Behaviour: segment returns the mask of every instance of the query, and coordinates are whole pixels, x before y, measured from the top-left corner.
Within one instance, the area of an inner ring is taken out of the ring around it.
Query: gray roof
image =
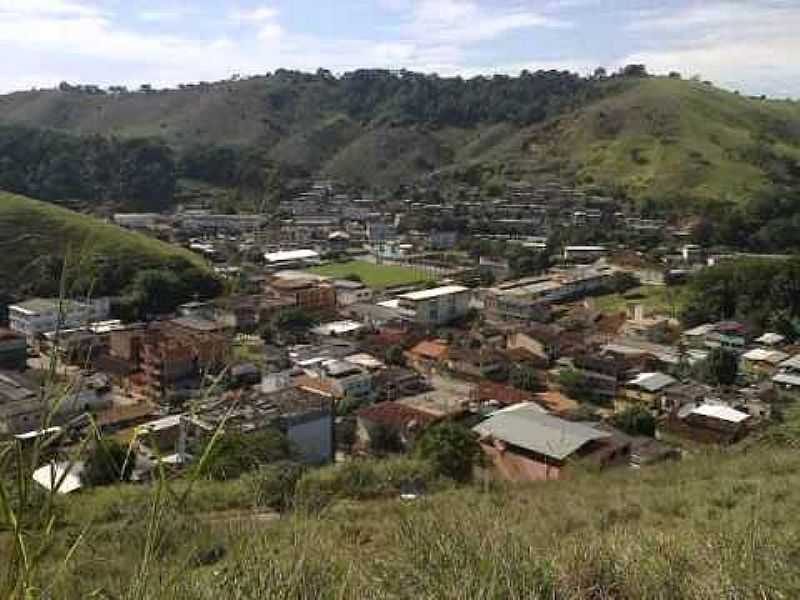
[[[627,385],[637,387],[645,390],[649,392],[657,392],[677,382],[676,379],[663,373],[656,372],[654,373],[644,373],[640,374],[634,379],[630,381]]]
[[[524,405],[499,411],[472,429],[482,437],[490,437],[537,453],[560,461],[565,459],[577,451],[586,444],[592,441],[611,437],[610,433],[598,430],[589,424],[572,422],[542,413],[540,408]]]

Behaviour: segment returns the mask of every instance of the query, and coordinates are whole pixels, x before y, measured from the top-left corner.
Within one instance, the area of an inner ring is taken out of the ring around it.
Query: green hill
[[[700,83],[662,79],[640,80],[621,93],[607,97],[582,110],[559,118],[526,134],[525,153],[532,162],[549,161],[558,171],[580,183],[621,190],[634,199],[651,198],[673,202],[718,199],[738,201],[775,186],[800,181],[800,104],[747,98]]]
[[[0,295],[12,299],[33,295],[58,295],[62,266],[67,268],[66,283],[77,291],[97,295],[116,295],[124,291],[137,272],[149,269],[168,269],[173,271],[185,285],[196,287],[195,291],[201,294],[213,292],[218,285],[207,266],[191,252],[80,214],[43,202],[0,192]]]
[[[355,183],[388,188],[433,173],[458,176],[474,164],[511,178],[534,180],[555,178],[626,195],[634,199],[652,199],[673,204],[695,201],[747,199],[764,191],[775,191],[800,182],[800,105],[794,102],[752,99],[697,82],[662,78],[613,78],[600,81],[554,71],[511,77],[478,78],[467,80],[381,71],[358,71],[336,79],[325,73],[315,75],[281,71],[270,76],[190,86],[178,90],[97,94],[72,89],[24,92],[0,96],[0,123],[53,129],[76,134],[100,134],[125,138],[163,137],[175,152],[175,162],[192,149],[223,147],[254,149],[298,175],[333,177]],[[62,182],[47,181],[42,187],[51,195],[30,192],[49,199]],[[28,152],[24,160],[36,159],[36,152]],[[0,148],[7,133],[0,130]]]
[[[794,511],[800,496],[800,459],[795,451],[756,448],[745,454],[712,453],[679,463],[635,472],[578,473],[572,480],[509,487],[496,485],[453,488],[411,501],[393,499],[362,502],[341,501],[316,514],[297,513],[280,519],[253,508],[258,490],[246,480],[198,484],[185,504],[164,490],[141,486],[115,486],[57,500],[57,522],[47,534],[22,534],[30,552],[44,548],[26,569],[10,560],[15,555],[13,535],[0,529],[0,585],[5,570],[25,572],[27,585],[60,598],[102,597],[171,598],[290,598],[294,599],[387,598],[489,598],[643,599],[796,598],[800,592],[800,575],[796,567],[800,523]],[[172,483],[178,493],[185,486]]]

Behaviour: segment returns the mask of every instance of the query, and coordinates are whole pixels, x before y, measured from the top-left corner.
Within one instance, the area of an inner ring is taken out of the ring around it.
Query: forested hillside
[[[800,107],[794,102],[747,98],[700,82],[645,76],[641,69],[610,76],[584,78],[567,72],[554,71],[465,79],[401,72],[362,70],[336,77],[325,71],[312,74],[284,71],[250,79],[182,86],[179,90],[102,91],[93,86],[61,85],[61,89],[18,93],[0,97],[0,123],[59,131],[78,138],[9,127],[0,130],[0,147],[7,156],[0,166],[1,187],[46,198],[64,197],[117,199],[136,207],[161,205],[177,178],[185,176],[232,188],[242,179],[241,164],[254,156],[264,165],[278,167],[287,178],[332,177],[367,187],[390,189],[434,172],[458,179],[477,166],[510,179],[560,179],[635,200],[684,209],[750,199],[783,192],[800,181]],[[153,182],[153,193],[141,194],[139,180],[128,173],[146,173],[142,180]],[[97,155],[110,172],[95,167]]]

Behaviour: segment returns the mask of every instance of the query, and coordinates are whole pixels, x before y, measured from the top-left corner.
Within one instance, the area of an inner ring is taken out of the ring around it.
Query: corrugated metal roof
[[[749,414],[737,410],[724,405],[704,404],[691,411],[690,415],[698,415],[717,419],[735,423],[740,423],[750,418]]]
[[[541,412],[541,408],[526,406],[500,411],[472,429],[482,437],[490,437],[537,453],[558,460],[564,460],[591,441],[612,437],[609,433],[601,431],[587,424],[571,422]]]

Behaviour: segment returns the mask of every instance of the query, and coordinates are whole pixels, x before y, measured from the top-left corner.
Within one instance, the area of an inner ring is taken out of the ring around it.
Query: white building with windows
[[[47,333],[58,329],[62,330],[75,329],[86,326],[94,322],[107,320],[110,313],[110,300],[106,298],[100,298],[88,301],[49,299],[35,298],[9,307],[9,328],[23,335],[30,341]]]
[[[439,325],[448,323],[466,315],[469,310],[470,294],[470,289],[462,286],[451,285],[409,293],[398,296],[398,307],[414,315],[415,322],[427,325]]]

